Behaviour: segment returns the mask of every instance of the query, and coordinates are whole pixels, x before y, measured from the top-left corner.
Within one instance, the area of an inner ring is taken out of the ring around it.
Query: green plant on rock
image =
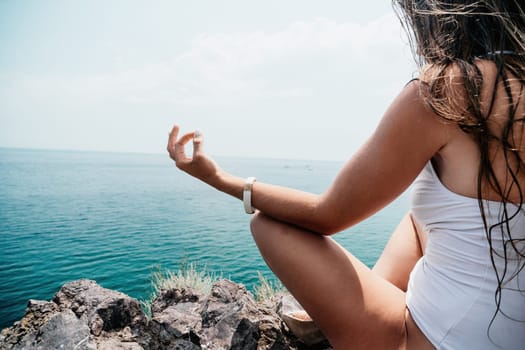
[[[208,272],[205,267],[198,268],[196,264],[183,262],[180,267],[176,272],[165,269],[163,271],[159,266],[151,275],[151,283],[153,291],[148,299],[140,301],[146,315],[151,319],[151,305],[154,299],[160,294],[161,290],[190,288],[200,294],[209,294],[214,283],[218,281],[220,277],[217,276]]]
[[[206,295],[210,294],[213,284],[222,277],[208,272],[205,267],[199,267],[194,263],[189,263],[183,262],[178,270],[174,272],[166,269],[163,270],[159,267],[151,273],[151,278],[152,292],[147,300],[141,300],[142,307],[149,320],[151,317],[151,306],[154,299],[159,295],[162,290],[192,288],[196,293]],[[283,285],[279,281],[275,282],[264,277],[261,272],[258,272],[259,283],[253,287],[253,293],[256,301],[261,303],[272,302],[287,292]]]
[[[254,287],[254,294],[256,301],[260,302],[273,301],[287,292],[287,291],[280,281],[274,282],[264,277],[261,272],[258,271],[259,284]]]

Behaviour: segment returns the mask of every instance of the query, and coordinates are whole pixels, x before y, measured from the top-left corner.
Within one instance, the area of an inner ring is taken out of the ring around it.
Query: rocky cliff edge
[[[41,349],[103,350],[176,349],[184,350],[205,349],[331,349],[326,341],[308,347],[293,335],[280,317],[281,298],[257,303],[244,286],[222,279],[214,284],[210,293],[205,295],[188,288],[161,290],[151,305],[151,317],[146,316],[139,301],[122,293],[104,288],[91,280],[79,280],[65,284],[51,301],[30,300],[23,318],[0,333],[0,350]]]

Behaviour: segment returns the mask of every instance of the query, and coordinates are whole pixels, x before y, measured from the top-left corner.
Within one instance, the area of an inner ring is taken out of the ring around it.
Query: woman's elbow
[[[330,236],[339,232],[343,230],[345,228],[339,225],[335,225],[334,223],[329,222],[323,224],[316,229],[315,228],[315,232],[325,236]]]
[[[334,205],[334,202],[329,200],[326,195],[320,196],[311,214],[312,225],[315,231],[322,235],[329,236],[340,232],[348,227],[348,212],[343,212],[338,205]]]
[[[343,230],[348,226],[343,223],[341,219],[333,215],[321,212],[313,216],[314,219],[311,225],[312,226],[312,230],[322,235],[326,236],[330,236]]]
[[[314,233],[325,236],[329,236],[336,233],[340,231],[339,227],[332,224],[330,221],[316,220],[314,216],[309,219],[314,219],[302,222],[297,222],[295,225],[304,229],[306,229]],[[275,219],[257,210],[250,220],[250,229],[256,241],[259,235],[267,235],[267,232],[273,228],[271,224]]]

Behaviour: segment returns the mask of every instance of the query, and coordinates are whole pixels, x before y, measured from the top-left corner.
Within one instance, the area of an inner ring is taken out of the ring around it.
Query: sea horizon
[[[90,153],[98,153],[130,155],[147,155],[164,156],[168,162],[174,162],[169,159],[168,151],[144,151],[122,150],[107,150],[85,149],[54,148],[42,147],[43,148],[35,147],[13,146],[0,146],[0,149],[16,151],[57,152],[67,152]],[[216,158],[232,158],[246,160],[274,160],[307,161],[322,162],[339,163],[344,164],[350,157],[347,159],[323,159],[299,157],[281,157],[273,155],[262,156],[260,155],[253,156],[247,155],[219,154],[210,154],[211,157]],[[186,148],[188,155],[191,150],[191,145]]]

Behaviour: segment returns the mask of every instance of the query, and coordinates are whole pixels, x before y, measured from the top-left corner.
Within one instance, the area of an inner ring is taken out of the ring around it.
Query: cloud
[[[187,84],[184,88],[185,94],[179,95],[179,102],[184,102],[187,98],[198,96],[197,90],[202,89],[209,101],[270,97],[277,96],[297,96],[298,92],[307,95],[312,93],[307,87],[295,86],[282,89],[268,86],[273,84],[256,72],[274,71],[270,76],[278,81],[280,74],[290,68],[300,66],[315,69],[311,62],[313,56],[316,63],[325,63],[330,61],[337,65],[361,64],[376,56],[383,59],[385,54],[401,46],[399,22],[392,13],[366,24],[350,23],[340,23],[322,18],[307,22],[294,22],[282,31],[272,33],[260,32],[250,32],[201,35],[194,40],[190,49],[175,59],[173,66],[176,77],[183,78],[179,83]],[[340,56],[345,60],[336,60]],[[301,83],[301,79],[297,79],[297,83]]]
[[[302,54],[311,51],[341,49],[348,50],[355,54],[362,54],[378,48],[399,44],[399,23],[392,13],[365,24],[351,23],[341,23],[321,18],[306,22],[295,22],[291,24],[283,31],[272,33],[256,32],[202,35],[194,40],[191,49],[179,57],[179,62],[196,64],[204,68],[212,64],[214,73],[229,73],[263,64],[267,61],[290,55]]]
[[[150,64],[131,70],[109,74],[64,76],[12,76],[9,91],[4,90],[4,95],[18,92],[26,96],[45,99],[59,98],[88,100],[99,99],[118,99],[138,103],[168,102],[175,104],[204,105],[240,102],[268,98],[308,96],[314,93],[307,83],[300,78],[280,82],[281,77],[290,71],[313,70],[316,64],[330,63],[326,68],[327,74],[341,65],[360,64],[388,54],[401,46],[400,26],[394,14],[390,13],[368,23],[342,23],[322,18],[292,23],[281,31],[271,32],[256,31],[252,32],[202,34],[194,38],[187,50],[170,60],[155,64]]]

